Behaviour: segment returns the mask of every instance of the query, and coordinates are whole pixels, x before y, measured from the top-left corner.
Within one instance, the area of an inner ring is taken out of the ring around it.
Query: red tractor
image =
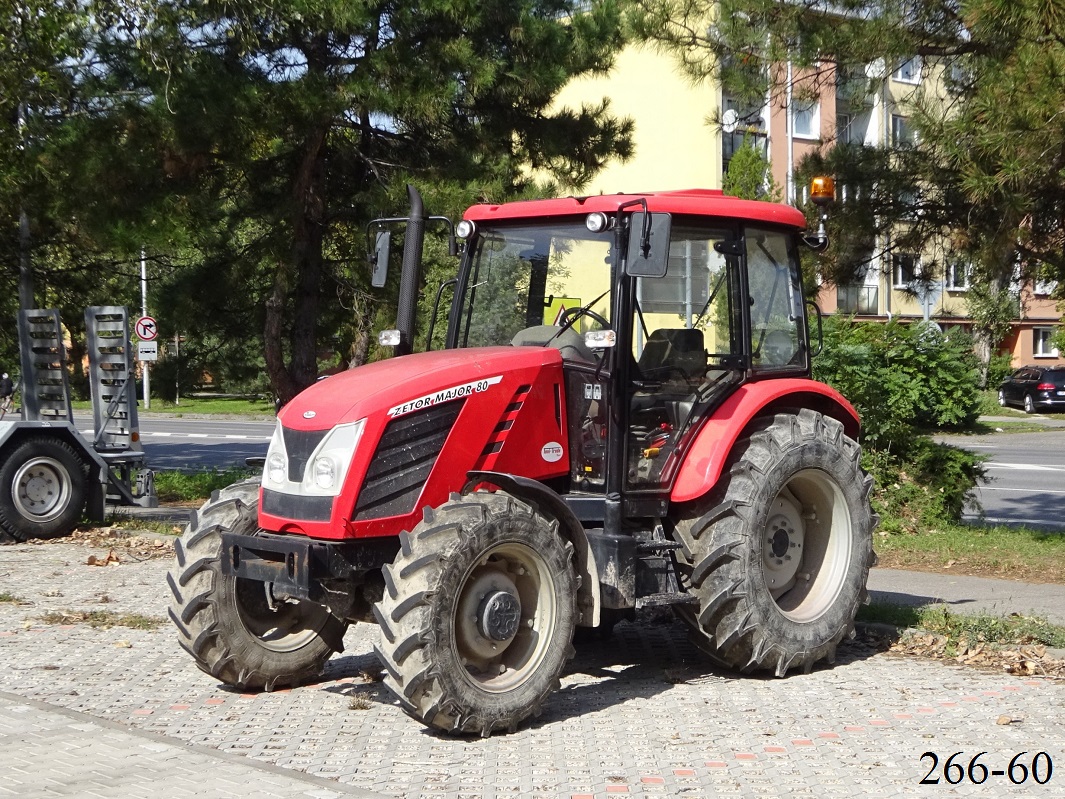
[[[315,678],[354,621],[377,622],[385,681],[407,713],[433,728],[484,735],[513,728],[535,713],[558,685],[577,628],[607,628],[641,608],[669,606],[688,624],[695,642],[717,664],[742,671],[786,672],[833,660],[838,643],[851,632],[872,562],[871,478],[860,467],[858,415],[841,395],[810,377],[811,343],[798,263],[801,246],[824,244],[824,236],[804,237],[805,217],[790,206],[725,197],[720,191],[694,190],[474,205],[455,229],[462,244],[444,351],[410,353],[425,214],[413,191],[401,282],[397,357],[337,374],[308,388],[281,410],[261,477],[223,489],[195,515],[180,541],[169,578],[179,639],[203,671],[239,689],[271,689]]]

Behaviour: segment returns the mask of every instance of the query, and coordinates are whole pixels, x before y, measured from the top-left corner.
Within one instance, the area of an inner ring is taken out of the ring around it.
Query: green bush
[[[997,391],[999,384],[1015,370],[1012,364],[1012,356],[1008,353],[997,353],[990,358],[987,374],[987,388]]]
[[[925,323],[904,324],[894,320],[887,323],[857,323],[846,317],[833,316],[827,319],[824,328],[824,351],[814,362],[814,376],[836,388],[854,404],[863,421],[863,446],[880,450],[890,450],[910,440],[918,430],[966,429],[975,422],[979,411],[979,373],[971,338],[961,330],[953,329],[945,333]]]
[[[881,515],[881,531],[887,533],[915,533],[932,526],[959,521],[966,502],[971,499],[977,482],[985,476],[984,457],[966,450],[936,442],[926,436],[916,436],[909,442],[893,451],[867,449],[863,451],[863,467],[874,477],[875,485],[873,500],[874,510]]]
[[[925,433],[932,430],[969,428],[976,422],[981,404],[978,366],[970,336],[956,329],[943,333],[938,328],[921,323],[857,323],[846,317],[829,317],[824,326],[824,351],[814,362],[814,376],[838,389],[855,407],[862,420],[863,465],[873,475],[877,486],[873,501],[885,532],[913,532],[927,526],[959,520],[963,509],[984,472],[981,456],[933,441]]]

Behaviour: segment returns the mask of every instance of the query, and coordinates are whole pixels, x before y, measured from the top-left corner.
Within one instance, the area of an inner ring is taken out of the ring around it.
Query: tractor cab
[[[728,198],[717,191],[685,191],[642,195],[566,199],[471,208],[457,229],[466,246],[448,326],[448,347],[459,348],[507,345],[549,347],[559,351],[563,363],[571,491],[642,496],[649,502],[670,492],[693,432],[739,385],[772,377],[809,377],[810,351],[799,265],[800,234],[805,220],[796,209]]]

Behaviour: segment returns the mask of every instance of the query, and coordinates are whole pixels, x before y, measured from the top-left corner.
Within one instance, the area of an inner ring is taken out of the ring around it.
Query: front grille
[[[303,482],[305,468],[310,457],[321,442],[330,431],[328,429],[315,431],[300,431],[282,427],[282,432],[286,453],[288,457],[288,478],[291,482],[298,483]]]
[[[456,419],[465,403],[465,399],[459,399],[394,419],[386,427],[369,468],[356,505],[355,518],[361,520],[406,514],[411,512]]]

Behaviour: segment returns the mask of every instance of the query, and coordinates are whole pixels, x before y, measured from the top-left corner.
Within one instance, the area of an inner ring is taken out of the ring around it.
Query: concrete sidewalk
[[[987,613],[1003,617],[1013,613],[1041,616],[1056,624],[1065,626],[1065,586],[1050,584],[1032,584],[1003,580],[942,573],[931,573],[875,568],[871,570],[868,584],[872,601],[912,607],[941,604],[958,613]]]

